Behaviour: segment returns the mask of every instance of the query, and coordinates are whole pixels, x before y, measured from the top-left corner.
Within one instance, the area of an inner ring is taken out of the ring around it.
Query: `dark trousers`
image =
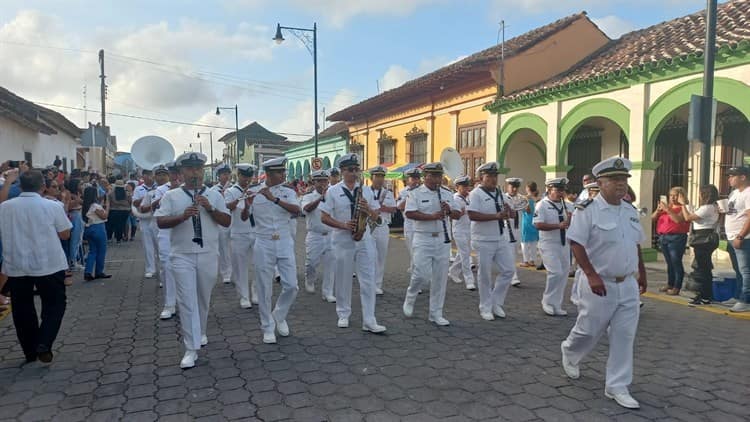
[[[66,297],[64,281],[66,271],[61,271],[50,275],[38,277],[9,277],[7,281],[12,299],[12,315],[18,338],[24,353],[28,361],[36,360],[37,354],[51,350],[54,341],[57,337],[66,308]],[[41,325],[38,319],[34,301],[34,288],[41,298],[42,307],[41,318]]]
[[[108,228],[107,238],[109,239],[113,238],[111,232],[113,233],[116,240],[120,241],[124,238],[126,226],[126,222],[128,218],[130,211],[128,210],[110,210],[108,221],[110,225]]]
[[[697,292],[702,299],[712,300],[713,282],[713,277],[712,272],[713,266],[711,257],[714,250],[718,247],[718,243],[713,244],[709,244],[693,246],[694,258],[692,265],[693,271],[690,276],[698,287]]]

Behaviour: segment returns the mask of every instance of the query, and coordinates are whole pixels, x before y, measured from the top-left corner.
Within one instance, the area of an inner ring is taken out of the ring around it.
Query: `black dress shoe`
[[[53,354],[51,351],[47,350],[47,351],[38,352],[37,356],[39,361],[46,363],[52,362],[53,358]]]
[[[84,276],[84,280],[87,281],[92,281],[96,278],[89,273],[85,273]]]
[[[99,274],[98,274],[93,278],[100,279],[105,279],[112,278],[112,275],[103,273]]]

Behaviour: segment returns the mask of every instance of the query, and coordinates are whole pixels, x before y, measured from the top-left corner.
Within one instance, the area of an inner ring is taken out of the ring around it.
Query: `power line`
[[[234,131],[235,127],[226,127],[206,124],[186,122],[182,121],[167,119],[162,119],[115,112],[107,112],[108,115],[129,118],[175,124],[207,128],[224,129]],[[33,101],[34,103],[47,106],[74,110],[98,112],[98,110],[89,109],[80,107],[56,104],[37,101]],[[277,132],[273,131],[274,133],[287,136],[312,137],[310,134],[306,134],[283,132]]]

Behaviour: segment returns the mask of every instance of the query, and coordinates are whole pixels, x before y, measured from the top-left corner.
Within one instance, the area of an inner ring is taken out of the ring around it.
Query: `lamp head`
[[[200,138],[200,133],[197,133],[197,138]]]
[[[283,37],[281,30],[280,24],[277,23],[277,28],[275,36],[273,39],[277,44],[281,44],[285,39]]]
[[[217,105],[216,110],[215,114],[217,115],[220,115],[220,109]]]

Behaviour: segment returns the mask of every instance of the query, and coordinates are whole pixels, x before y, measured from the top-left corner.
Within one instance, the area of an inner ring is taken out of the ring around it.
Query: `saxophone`
[[[356,227],[352,234],[353,241],[360,241],[363,237],[367,228],[369,217],[368,213],[363,210],[360,204],[362,198],[363,186],[360,182],[360,185],[355,188],[354,205],[354,210],[352,218],[356,223]]]

